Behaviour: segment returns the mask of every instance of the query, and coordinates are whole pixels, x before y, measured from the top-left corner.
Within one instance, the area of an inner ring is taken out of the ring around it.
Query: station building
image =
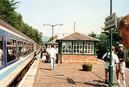
[[[97,62],[96,47],[96,41],[97,43],[98,39],[93,38],[77,32],[73,33],[72,34],[61,39],[59,39],[55,42],[58,42],[59,48],[58,63],[66,64],[73,63],[78,63],[82,64],[85,63],[89,62],[87,63],[91,63],[93,64]]]

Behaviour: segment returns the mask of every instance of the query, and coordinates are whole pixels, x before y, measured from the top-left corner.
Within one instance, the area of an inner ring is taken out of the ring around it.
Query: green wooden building
[[[57,41],[59,45],[59,50],[58,63],[84,63],[86,62],[95,63],[97,62],[96,49],[96,43],[98,40],[94,38],[87,36],[83,34],[81,34],[77,32],[74,33],[61,39],[58,39]]]

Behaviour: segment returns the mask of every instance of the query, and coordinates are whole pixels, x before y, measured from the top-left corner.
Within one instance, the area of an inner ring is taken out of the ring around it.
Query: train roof
[[[36,43],[36,42],[21,32],[19,31],[11,25],[1,19],[0,20],[0,24],[5,27],[14,32],[26,38],[27,39],[28,39]]]

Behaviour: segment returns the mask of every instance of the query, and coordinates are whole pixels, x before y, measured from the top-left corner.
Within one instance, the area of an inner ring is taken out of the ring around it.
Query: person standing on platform
[[[40,51],[41,55],[40,56],[42,59],[43,53],[43,48],[41,48]]]
[[[54,49],[54,45],[52,45],[48,52],[50,56],[51,62],[51,67],[53,71],[55,68],[55,64],[56,54],[57,52],[55,48]]]
[[[123,44],[120,44],[119,47],[118,57],[120,62],[119,61],[118,69],[119,67],[117,76],[118,80],[117,83],[120,84],[119,72],[120,73],[121,73],[122,80],[123,80],[122,84],[125,86],[126,86],[125,79],[125,63],[126,57],[126,53],[123,48]]]
[[[108,74],[110,70],[109,68],[110,64],[110,52],[108,52],[104,54],[102,58],[105,62],[105,66],[104,64],[105,70],[105,84],[108,84],[109,82],[108,76],[110,76]],[[113,71],[116,71],[116,75],[117,75],[118,65],[119,61],[118,57],[115,53],[115,48],[116,47],[112,46],[112,59]]]

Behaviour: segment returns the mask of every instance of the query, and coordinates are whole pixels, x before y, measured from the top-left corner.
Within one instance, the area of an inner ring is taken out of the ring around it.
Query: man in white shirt
[[[2,64],[3,53],[2,49],[0,49],[0,67]]]
[[[50,56],[51,62],[51,66],[53,71],[55,67],[55,65],[54,67],[56,56],[56,52],[57,54],[56,48],[55,50],[54,45],[52,45],[52,49],[51,47],[48,52]]]
[[[116,67],[116,75],[117,75],[118,71],[117,73],[118,67],[119,60],[118,57],[114,52],[115,52],[115,48],[116,47],[112,46],[112,61],[113,69],[114,71]],[[105,82],[107,85],[109,80],[108,79],[108,75],[110,63],[110,60],[109,62],[110,59],[106,59],[108,60],[106,61],[105,62],[105,67],[104,65],[105,69]],[[109,58],[110,58],[110,53],[111,52],[108,52],[104,54],[102,58],[103,59],[107,57],[105,56],[109,56]],[[115,65],[116,63],[116,66]]]

